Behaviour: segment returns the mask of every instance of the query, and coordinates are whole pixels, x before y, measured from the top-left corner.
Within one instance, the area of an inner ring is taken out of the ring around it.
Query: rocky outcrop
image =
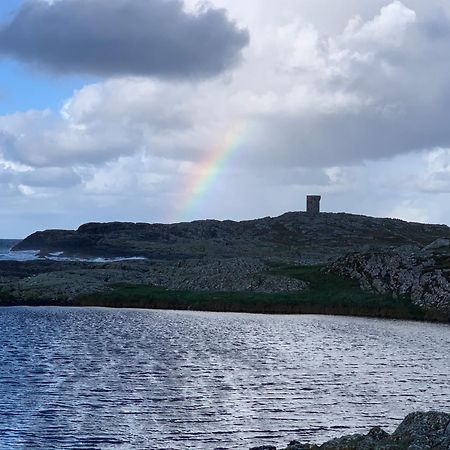
[[[307,287],[305,282],[291,278],[280,276],[267,275],[268,266],[260,260],[249,258],[229,258],[227,259],[180,261],[169,269],[161,272],[153,267],[152,273],[158,272],[162,275],[153,280],[153,284],[177,290],[204,291],[252,292],[267,293],[298,292]]]
[[[28,300],[48,300],[59,303],[69,301],[80,295],[104,291],[114,284],[123,283],[161,287],[172,290],[187,291],[280,293],[302,291],[307,284],[297,279],[267,274],[269,267],[261,261],[249,258],[229,258],[225,259],[182,260],[175,262],[160,261],[156,262],[144,261],[129,261],[102,263],[62,262],[53,261],[13,262],[0,262],[0,291],[17,299]]]
[[[446,315],[450,318],[450,249],[442,240],[422,249],[411,246],[387,250],[375,250],[359,253],[352,253],[338,260],[331,265],[330,270],[340,275],[350,277],[358,282],[363,290],[371,291],[381,294],[391,294],[395,297],[407,297],[416,305],[428,311]]]
[[[59,251],[71,256],[142,256],[155,260],[174,260],[198,258],[230,258],[241,257],[289,259],[304,264],[324,263],[365,247],[384,248],[402,245],[427,245],[439,238],[446,239],[450,237],[450,228],[443,225],[430,225],[347,214],[322,213],[315,215],[299,212],[290,212],[274,218],[270,217],[240,222],[208,220],[174,224],[122,223],[91,223],[83,225],[76,231],[50,230],[34,233],[13,248],[17,250],[37,250],[44,254]]]
[[[358,434],[346,436],[329,441],[321,445],[300,443],[299,441],[292,441],[284,450],[450,450],[450,414],[435,412],[421,413],[423,412],[416,412],[408,415],[398,427],[392,435],[378,427],[372,428],[366,435]],[[263,446],[261,447],[255,447],[251,450],[276,450],[275,446]]]

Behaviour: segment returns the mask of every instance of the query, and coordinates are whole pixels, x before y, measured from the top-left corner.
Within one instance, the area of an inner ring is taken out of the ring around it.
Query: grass
[[[120,284],[111,286],[110,291],[82,296],[75,301],[78,306],[95,306],[210,311],[285,314],[329,314],[423,320],[425,312],[405,298],[395,299],[390,295],[380,295],[362,291],[357,283],[349,279],[325,272],[322,266],[302,266],[272,265],[269,274],[287,276],[308,282],[308,288],[300,292],[268,294],[249,292],[214,292],[169,290],[155,286]]]

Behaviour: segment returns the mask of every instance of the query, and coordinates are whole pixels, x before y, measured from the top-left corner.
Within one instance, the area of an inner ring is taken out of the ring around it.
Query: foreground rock
[[[435,314],[441,318],[446,315],[450,321],[450,249],[448,240],[440,239],[422,249],[414,246],[401,247],[390,250],[372,250],[360,253],[352,253],[338,260],[332,264],[330,270],[340,275],[349,277],[358,281],[362,289],[382,294],[391,294],[396,297],[406,297],[411,299],[412,303],[427,311],[431,317]]]
[[[373,428],[365,435],[358,434],[346,436],[329,441],[321,445],[303,443],[296,441],[292,441],[284,450],[405,450],[450,450],[450,414],[435,412],[430,412],[426,413],[416,412],[408,415],[398,427],[393,434],[389,434],[378,427]],[[251,450],[276,450],[276,447],[270,446],[263,446],[259,447],[255,447]]]

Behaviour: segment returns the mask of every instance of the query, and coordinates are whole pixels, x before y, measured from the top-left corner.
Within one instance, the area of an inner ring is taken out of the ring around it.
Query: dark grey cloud
[[[80,184],[81,180],[80,176],[74,172],[74,170],[70,168],[65,168],[51,167],[49,168],[42,168],[20,173],[16,175],[17,179],[19,183],[30,187],[43,188],[66,188],[75,186]]]
[[[281,117],[272,117],[258,124],[254,145],[259,151],[247,155],[247,163],[251,165],[276,166],[296,165],[317,167],[358,164],[363,161],[389,158],[396,155],[438,147],[450,147],[450,132],[447,121],[450,96],[443,95],[441,101],[431,104],[403,101],[401,113],[390,115],[384,114],[375,108],[354,112],[342,112],[314,117],[291,118]]]
[[[234,22],[230,21],[224,9],[204,8],[196,14],[184,11],[182,0],[61,0],[51,4],[41,0],[28,0],[17,12],[10,22],[3,25],[0,31],[0,52],[55,72],[64,73],[88,73],[102,75],[128,75],[170,77],[205,77],[219,74],[239,61],[242,49],[249,43],[249,35],[247,31],[239,29]]]
[[[72,168],[48,168],[30,169],[26,171],[16,171],[11,168],[8,169],[0,167],[0,185],[4,185],[9,183],[16,186],[18,185],[22,185],[34,188],[68,188],[76,186],[81,183],[81,178]]]

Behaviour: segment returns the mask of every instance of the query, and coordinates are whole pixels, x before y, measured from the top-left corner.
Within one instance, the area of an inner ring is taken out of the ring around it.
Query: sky
[[[445,0],[217,0],[10,0],[0,3],[0,238],[21,238],[34,231],[51,228],[76,228],[82,223],[94,221],[175,222],[208,218],[242,220],[304,210],[306,194],[322,195],[322,210],[398,218],[413,221],[450,224],[450,7]]]

